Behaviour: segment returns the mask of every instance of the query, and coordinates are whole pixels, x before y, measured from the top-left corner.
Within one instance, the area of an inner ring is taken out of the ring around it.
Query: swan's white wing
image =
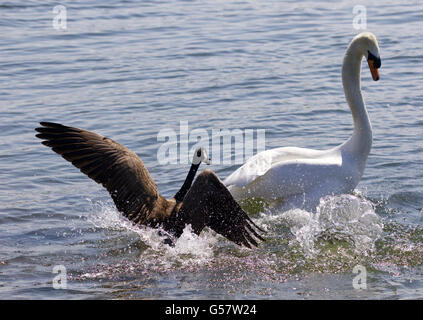
[[[229,186],[228,188],[237,200],[254,197],[263,199],[269,202],[307,193],[329,188],[335,192],[345,184],[342,168],[342,156],[338,153],[332,152],[328,152],[325,157],[320,157],[307,159],[307,158],[283,161],[276,162],[263,174],[257,177],[245,185],[241,187],[234,185]]]
[[[340,173],[342,164],[336,159],[304,159],[300,160],[291,160],[277,163],[270,168],[265,174],[257,178],[244,188],[253,196],[262,198],[270,201],[298,194],[308,193],[311,190],[320,188],[326,185],[329,180],[337,181],[336,178]]]
[[[242,188],[253,182],[257,178],[266,174],[271,167],[278,163],[294,160],[310,159],[324,157],[327,151],[314,150],[310,149],[293,147],[282,147],[264,151],[248,159],[245,164],[240,167],[224,180],[225,185],[231,188],[235,187]]]
[[[271,168],[272,164],[272,150],[267,150],[269,151],[264,151],[254,156],[249,159],[239,168],[224,180],[224,184],[227,186],[235,186],[240,188],[245,186],[255,180],[258,176],[262,176]]]

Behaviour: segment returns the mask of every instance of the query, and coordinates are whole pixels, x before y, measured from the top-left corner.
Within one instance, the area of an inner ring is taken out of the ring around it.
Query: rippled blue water
[[[54,121],[95,131],[118,141],[137,153],[148,167],[162,194],[169,197],[178,189],[187,171],[187,165],[159,165],[157,158],[159,130],[169,128],[178,132],[180,121],[188,121],[190,129],[266,129],[266,148],[297,146],[324,149],[344,142],[352,132],[352,119],[344,98],[340,73],[343,55],[348,43],[358,31],[353,28],[353,5],[348,1],[109,1],[61,1],[67,10],[67,30],[57,30],[52,26],[54,1],[2,1],[0,7],[0,298],[59,298],[74,299],[97,298],[236,298],[324,298],[414,298],[423,296],[422,266],[423,184],[422,168],[423,148],[423,5],[421,1],[373,1],[367,4],[367,29],[378,36],[382,59],[381,80],[373,83],[367,67],[363,65],[362,86],[374,132],[374,141],[364,176],[357,189],[374,204],[385,225],[384,236],[376,243],[377,251],[364,257],[342,258],[342,245],[314,269],[306,257],[285,254],[296,248],[274,233],[271,240],[253,252],[240,249],[211,233],[205,235],[198,250],[206,249],[204,257],[154,246],[116,217],[107,192],[61,158],[40,144],[33,134],[39,121]],[[357,291],[352,286],[354,258],[368,268],[368,290]],[[57,290],[52,287],[54,265],[65,265],[68,275],[68,290]],[[222,178],[228,176],[238,165],[215,164],[210,167]]]

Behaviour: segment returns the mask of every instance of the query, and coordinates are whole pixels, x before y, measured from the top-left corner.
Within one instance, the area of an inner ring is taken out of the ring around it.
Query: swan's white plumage
[[[379,48],[375,36],[368,32],[360,34],[353,39],[348,48],[345,55],[342,70],[342,78],[346,99],[352,112],[354,123],[354,131],[350,139],[341,145],[329,150],[317,150],[293,147],[283,147],[264,151],[247,160],[244,164],[223,181],[237,200],[256,197],[261,198],[279,209],[302,208],[314,210],[320,198],[326,195],[348,193],[354,190],[361,178],[372,143],[372,131],[370,122],[361,92],[360,81],[361,63],[363,56],[367,58],[369,50],[374,56],[379,57]]]

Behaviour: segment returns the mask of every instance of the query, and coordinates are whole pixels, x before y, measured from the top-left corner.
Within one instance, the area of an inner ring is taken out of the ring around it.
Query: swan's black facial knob
[[[381,66],[381,61],[380,57],[377,57],[374,55],[369,51],[368,52],[368,56],[367,60],[369,61],[373,61],[373,67],[377,69],[379,69]]]

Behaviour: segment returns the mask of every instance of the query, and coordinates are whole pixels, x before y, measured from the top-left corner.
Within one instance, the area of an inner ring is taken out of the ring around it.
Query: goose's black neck
[[[182,186],[179,191],[178,191],[174,197],[177,202],[183,201],[184,198],[191,186],[201,162],[198,164],[192,164],[187,176]]]

